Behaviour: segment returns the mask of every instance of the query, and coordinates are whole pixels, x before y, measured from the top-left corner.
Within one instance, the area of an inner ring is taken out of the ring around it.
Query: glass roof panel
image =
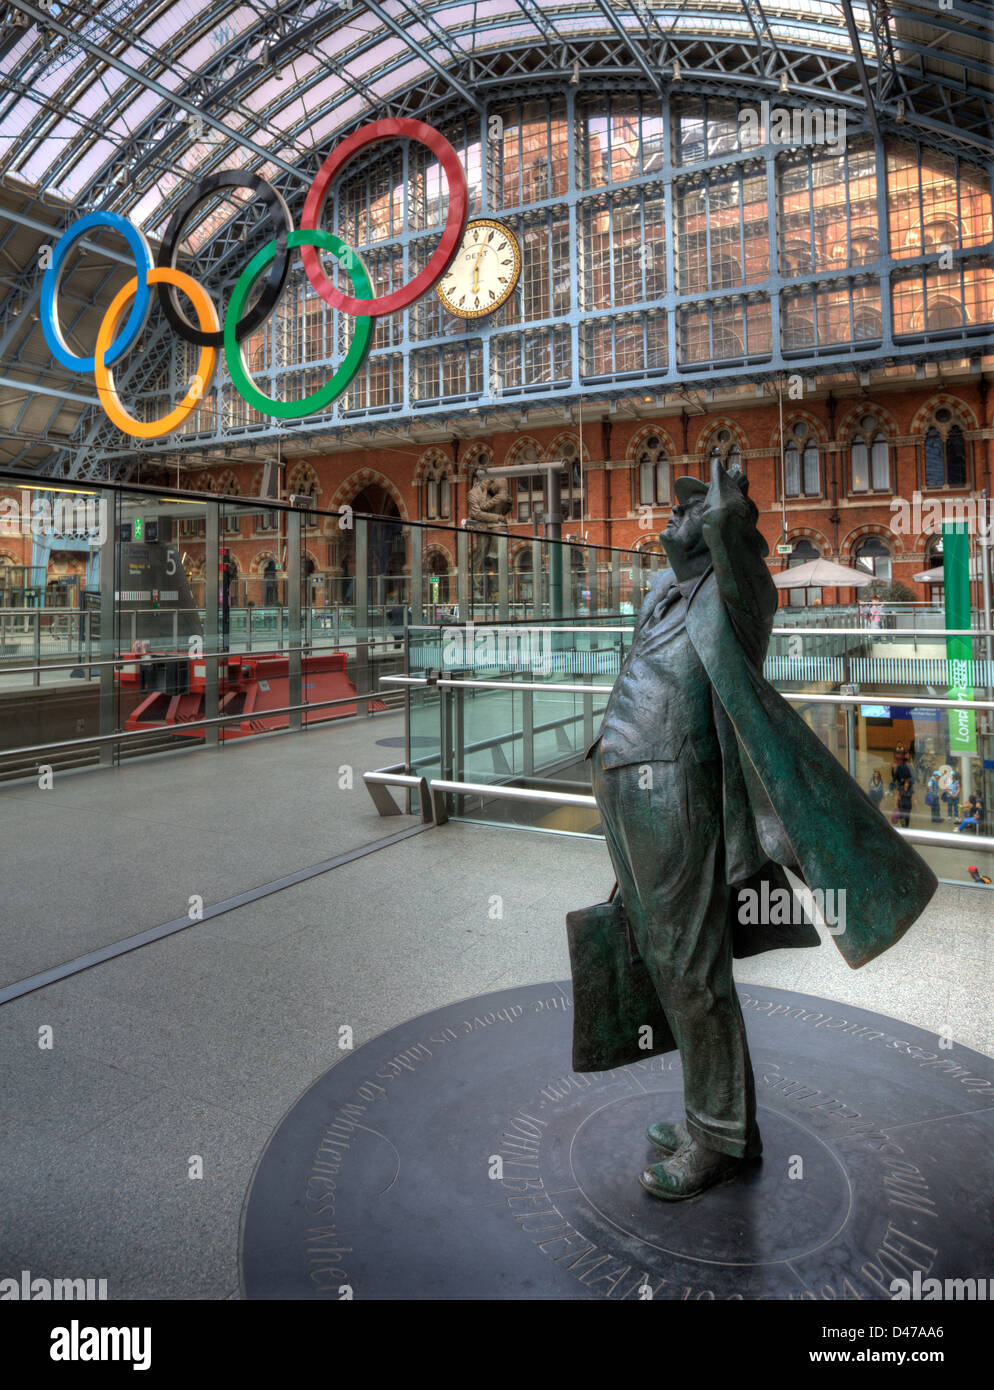
[[[114,142],[107,140],[99,140],[90,146],[82,157],[57,183],[54,190],[59,196],[67,199],[75,196],[84,189],[102,166],[112,155],[117,146]]]
[[[343,9],[341,0],[316,0],[295,11],[275,0],[98,0],[86,10],[54,2],[51,19],[72,26],[77,39],[54,36],[46,52],[36,23],[7,33],[11,46],[0,60],[0,173],[19,168],[18,175],[73,197],[82,192],[120,142],[144,126],[153,141],[173,127],[181,114],[138,79],[125,76],[82,46],[84,40],[118,54],[166,90],[189,89],[190,77],[210,66],[223,82],[239,74],[235,110],[257,114],[260,128],[216,104],[208,106],[231,132],[243,128],[260,147],[285,146],[280,157],[296,166],[305,147],[324,142],[366,108],[347,78],[366,84],[380,99],[422,77],[430,68],[413,44],[445,69],[455,53],[538,41],[539,28],[520,0],[380,0],[385,12],[406,32],[403,39],[362,6]],[[224,134],[214,140],[206,123],[202,140],[193,131],[173,143],[165,158],[177,172],[157,174],[156,183],[139,191],[122,187],[112,201],[116,208],[130,193],[143,222],[156,222],[156,199],[176,199],[178,187],[207,170],[259,160]],[[840,0],[763,0],[763,8],[778,43],[834,54],[847,52],[850,46]],[[649,28],[675,34],[754,39],[742,0],[650,0]],[[968,41],[955,26],[977,22],[937,11],[933,0],[900,0],[905,19],[892,21],[896,52],[909,31],[935,54],[926,63],[934,74],[956,79],[955,46]],[[610,33],[609,21],[595,0],[533,0],[562,37]],[[282,82],[257,63],[262,38],[238,59],[227,56],[239,37],[268,19],[270,37],[294,54],[282,62]],[[628,0],[615,11],[633,45],[646,43],[635,0]],[[867,59],[875,61],[865,0],[852,0]],[[18,144],[18,136],[37,122],[51,121],[38,146]],[[295,49],[294,36],[316,21],[307,46]],[[18,100],[15,82],[23,82],[31,94]],[[955,106],[944,117],[937,106],[939,120],[955,120]],[[918,70],[923,58],[909,55]],[[289,138],[299,129],[299,145]]]
[[[484,0],[477,8],[478,22],[484,22],[488,20],[511,15],[521,10],[517,0]]]
[[[98,80],[92,82],[80,95],[74,98],[73,107],[81,116],[88,117],[94,115],[108,99],[107,84]],[[123,82],[123,75],[118,74]]]
[[[161,104],[161,97],[148,91],[143,91],[135,100],[125,107],[115,121],[115,127],[131,133],[138,128],[157,106]]]
[[[295,84],[300,85],[311,76],[318,67],[322,65],[322,60],[315,55],[308,53],[295,58],[290,66],[286,75],[294,80]]]
[[[52,96],[60,92],[70,83],[74,76],[89,59],[84,53],[80,52],[78,56],[66,65],[56,68],[49,67],[44,73],[32,80],[32,89],[45,96]]]
[[[445,10],[444,17],[444,27],[448,29],[467,24],[475,24],[477,20],[476,8],[472,3]]]
[[[18,171],[21,177],[32,183],[42,183],[44,174],[50,166],[53,148],[66,148],[66,142],[78,133],[78,128],[72,121],[62,120],[46,137],[40,144],[34,155],[18,167]]]
[[[37,104],[23,96],[4,119],[4,134],[13,133],[17,138],[37,114]]]
[[[399,69],[371,82],[370,88],[377,96],[385,96],[401,87],[415,82],[424,74],[425,65],[421,60],[413,59],[408,63],[404,65]]]
[[[6,75],[15,71],[36,40],[36,36],[33,28],[29,28],[19,40],[12,47],[0,63],[0,76]]]

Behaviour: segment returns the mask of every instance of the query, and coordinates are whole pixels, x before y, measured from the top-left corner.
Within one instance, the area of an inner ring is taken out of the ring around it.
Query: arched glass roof
[[[317,151],[327,148],[341,130],[400,98],[408,111],[412,89],[424,110],[452,93],[473,105],[475,94],[516,65],[521,78],[553,63],[591,78],[617,70],[619,56],[656,86],[673,79],[673,63],[724,86],[787,83],[791,93],[872,105],[879,117],[899,120],[910,132],[994,156],[990,6],[959,0],[949,10],[925,0],[788,0],[631,0],[626,5],[597,0],[550,3],[545,0],[438,0],[282,0],[278,5],[257,0],[112,0],[102,5],[56,0],[13,0],[0,27],[0,174],[70,203],[114,208],[155,234],[183,189],[215,165],[251,167],[308,181]],[[535,46],[551,51],[537,64]]]
[[[413,116],[439,125],[517,93],[523,99],[559,88],[672,93],[677,87],[708,96],[849,108],[864,127],[989,165],[994,161],[994,14],[987,0],[957,0],[946,10],[934,0],[711,0],[249,0],[65,0],[0,0],[0,253],[0,423],[10,439],[0,458],[45,466],[67,450],[76,467],[75,439],[96,406],[91,384],[54,375],[37,328],[38,248],[83,211],[111,209],[138,224],[155,243],[190,187],[214,170],[239,168],[259,173],[278,186],[296,218],[319,164],[343,134],[384,115]],[[72,288],[81,322],[123,257],[102,241],[101,254],[76,265]],[[196,235],[215,265],[247,234],[233,223],[231,200],[204,208]]]

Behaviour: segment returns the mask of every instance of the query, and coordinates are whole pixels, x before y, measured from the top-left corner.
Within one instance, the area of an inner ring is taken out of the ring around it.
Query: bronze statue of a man
[[[598,737],[590,749],[593,788],[632,934],[666,1018],[652,1051],[680,1050],[684,1076],[686,1125],[653,1123],[646,1136],[664,1157],[641,1172],[642,1187],[668,1201],[690,1198],[735,1176],[741,1165],[761,1154],[752,1068],[732,971],[732,959],[781,946],[819,944],[814,926],[756,922],[740,910],[742,888],[788,888],[787,867],[811,888],[845,893],[845,929],[833,938],[852,967],[860,966],[893,944],[922,911],[938,884],[930,870],[885,821],[862,790],[761,673],[778,599],[746,479],[714,460],[710,487],[688,476],[675,480],[677,504],[661,537],[670,565],[649,591],[637,621],[632,646],[612,692]]]
[[[508,527],[508,515],[512,505],[506,479],[491,476],[485,467],[479,466],[473,472],[473,483],[467,497],[468,520],[472,527],[506,534]]]

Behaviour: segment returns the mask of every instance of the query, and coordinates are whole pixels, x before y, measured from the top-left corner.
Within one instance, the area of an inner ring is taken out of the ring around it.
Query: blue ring
[[[63,234],[54,248],[51,263],[46,272],[42,283],[40,307],[42,328],[50,350],[60,363],[70,371],[92,373],[95,369],[95,356],[85,358],[71,353],[65,343],[55,308],[66,258],[73,245],[94,227],[107,227],[117,232],[127,240],[135,260],[138,284],[133,306],[123,330],[112,343],[105,357],[106,364],[111,365],[120,360],[136,341],[144,327],[152,298],[147,276],[153,265],[152,254],[144,235],[122,216],[109,211],[96,211],[84,216]]]

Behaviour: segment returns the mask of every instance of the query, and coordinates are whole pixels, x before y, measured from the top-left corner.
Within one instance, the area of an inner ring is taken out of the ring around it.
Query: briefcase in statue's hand
[[[573,982],[573,1070],[579,1072],[611,1070],[673,1049],[677,1046],[647,970],[637,948],[623,904],[616,895],[610,901],[566,914],[566,921]],[[640,1031],[648,1024],[651,1034]]]

